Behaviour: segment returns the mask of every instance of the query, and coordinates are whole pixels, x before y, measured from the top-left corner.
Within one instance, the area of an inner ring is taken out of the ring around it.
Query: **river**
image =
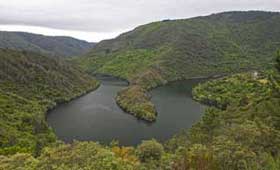
[[[175,82],[155,89],[151,91],[152,97],[152,101],[155,105],[158,112],[157,122],[152,123],[148,123],[144,121],[138,120],[133,116],[122,111],[116,104],[114,98],[119,90],[127,86],[126,82],[113,78],[105,78],[101,80],[101,85],[97,90],[65,104],[59,106],[48,114],[47,119],[48,124],[52,127],[59,139],[69,143],[74,140],[87,141],[98,141],[101,143],[108,144],[114,139],[119,141],[121,145],[137,145],[143,140],[154,138],[160,141],[166,140],[171,137],[180,130],[189,128],[200,119],[204,111],[204,106],[192,100],[191,95],[192,87],[203,80],[201,79],[194,79]]]

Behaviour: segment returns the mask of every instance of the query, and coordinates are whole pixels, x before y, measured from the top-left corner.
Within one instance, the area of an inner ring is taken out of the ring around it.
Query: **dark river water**
[[[152,97],[152,101],[156,106],[158,113],[157,121],[154,123],[147,123],[136,118],[122,111],[115,103],[114,98],[117,92],[126,86],[126,82],[111,78],[101,80],[101,85],[97,90],[70,102],[59,106],[48,114],[47,119],[48,123],[52,127],[59,139],[68,142],[75,140],[86,141],[97,141],[108,144],[114,139],[119,141],[121,145],[134,145],[138,144],[143,140],[154,138],[160,141],[166,140],[171,137],[177,132],[183,129],[188,129],[201,118],[205,107],[191,99],[191,91],[192,87],[203,80],[201,79],[195,79],[177,82],[166,85],[155,89],[151,91]]]

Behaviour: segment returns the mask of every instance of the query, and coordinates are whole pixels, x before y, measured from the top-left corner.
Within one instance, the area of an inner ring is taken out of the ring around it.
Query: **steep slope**
[[[90,43],[85,41],[80,40],[69,37],[55,36],[47,36],[22,32],[9,32],[1,31],[0,34],[0,48],[6,48],[11,49],[31,51],[39,53],[47,54],[52,55],[68,57],[69,56],[74,56],[81,55],[89,51],[94,45],[94,43]]]
[[[271,51],[275,51],[280,44],[280,14],[276,13],[251,11],[252,12],[229,12],[182,20],[166,21],[153,23],[141,26],[130,32],[124,34],[115,39],[103,41],[97,44],[93,50],[80,61],[82,66],[90,72],[101,72],[116,75],[127,79],[133,82],[141,82],[148,86],[147,82],[142,82],[138,79],[143,79],[143,81],[153,73],[158,73],[160,77],[166,80],[171,80],[183,78],[188,78],[200,76],[206,76],[225,73],[242,69],[259,68],[264,65],[267,66],[271,63],[272,56]]]
[[[55,141],[55,136],[48,127],[45,121],[45,115],[48,109],[52,108],[58,103],[65,102],[96,88],[99,84],[93,79],[64,61],[43,56],[33,53],[13,51],[14,50],[0,50],[0,134],[0,154],[9,154],[19,152],[27,152],[36,154],[44,146]]]
[[[157,86],[171,81],[196,77],[206,77],[255,69],[269,68],[272,64],[272,51],[275,51],[280,45],[280,13],[253,11],[247,12],[230,12],[215,14],[204,17],[199,17],[182,20],[168,20],[149,24],[138,27],[132,31],[121,35],[115,39],[103,41],[95,46],[93,50],[84,57],[78,60],[81,66],[90,73],[99,73],[110,74],[124,78],[130,81],[131,85],[139,85],[145,89],[150,89]],[[139,100],[136,95],[127,101],[134,101],[139,104],[133,104],[129,106],[143,105],[149,101]],[[129,96],[129,94],[125,94],[120,97],[118,101],[122,101],[126,100],[124,96]],[[149,102],[143,109],[149,107],[147,110],[153,110]],[[131,110],[124,104],[119,104],[126,110]],[[137,113],[131,112],[141,118],[141,113]],[[128,103],[126,102],[117,102],[120,103]],[[127,89],[124,93],[128,93]]]

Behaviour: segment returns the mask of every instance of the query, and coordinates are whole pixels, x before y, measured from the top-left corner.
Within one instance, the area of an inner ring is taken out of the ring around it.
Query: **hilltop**
[[[63,57],[76,56],[84,54],[90,50],[94,45],[94,43],[90,43],[85,41],[76,39],[71,37],[57,36],[46,36],[42,35],[23,32],[12,32],[0,31],[0,48],[5,48],[10,49],[30,51],[49,55],[61,56]]]

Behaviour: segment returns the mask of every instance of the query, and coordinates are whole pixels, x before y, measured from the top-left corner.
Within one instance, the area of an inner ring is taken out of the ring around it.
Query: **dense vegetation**
[[[22,50],[51,55],[67,57],[72,56],[76,56],[81,55],[87,52],[92,48],[94,44],[93,43],[89,43],[85,41],[80,40],[69,37],[47,36],[22,32],[8,32],[0,31],[0,48],[5,48],[17,50]]]
[[[248,12],[229,12],[182,20],[170,20],[148,24],[138,27],[134,30],[121,35],[115,39],[103,41],[95,46],[95,48],[84,57],[76,59],[83,69],[91,73],[103,73],[113,75],[127,79],[133,85],[140,85],[143,89],[147,90],[171,81],[196,77],[206,77],[250,70],[257,70],[265,68],[271,68],[273,64],[273,56],[270,51],[275,51],[279,46],[280,42],[280,14],[271,12],[252,11]],[[129,110],[135,115],[141,115],[137,109],[130,108],[125,110]],[[125,98],[130,97],[123,94],[118,100],[130,100]],[[121,107],[126,108],[121,104],[127,102],[119,102]],[[141,103],[135,103],[132,105],[141,105]],[[141,96],[146,96],[142,93]]]
[[[207,164],[211,161],[214,166],[216,162],[217,169],[279,169],[280,163],[279,150],[280,152],[280,131],[279,127],[280,115],[280,104],[279,91],[275,90],[274,86],[271,82],[271,78],[278,77],[272,73],[261,75],[257,77],[246,74],[235,75],[224,79],[212,81],[199,86],[194,90],[194,94],[198,100],[205,101],[205,99],[218,107],[223,106],[226,102],[226,106],[221,110],[213,108],[208,109],[200,122],[193,127],[188,135],[189,141],[201,150],[196,155]],[[209,85],[215,88],[209,92]],[[276,78],[277,84],[279,85],[280,79]],[[236,89],[243,89],[238,93]],[[210,160],[205,156],[210,155]],[[186,165],[188,162],[182,163]],[[215,169],[214,167],[209,169]]]
[[[279,29],[280,14],[276,13],[255,11],[250,12],[229,12],[182,20],[173,20],[153,23],[141,26],[130,32],[123,34],[115,39],[103,41],[99,43],[83,58],[79,60],[81,66],[90,72],[100,72],[115,75],[127,79],[131,82],[139,81],[145,85],[150,87],[153,80],[147,76],[157,72],[163,80],[171,80],[201,76],[205,76],[214,75],[255,68],[271,67],[273,56],[270,51],[275,51],[279,46],[280,33]],[[146,77],[148,79],[139,80]]]
[[[62,170],[67,169],[78,170],[82,169],[99,170],[150,170],[154,169],[169,170],[276,170],[280,169],[280,87],[280,72],[274,71],[261,72],[257,76],[252,72],[234,75],[227,77],[207,82],[196,87],[193,92],[196,98],[204,103],[205,98],[211,101],[215,101],[214,107],[209,107],[202,119],[191,128],[188,132],[182,131],[169,140],[164,144],[160,144],[155,140],[143,141],[138,147],[126,147],[120,146],[115,142],[108,146],[104,146],[94,142],[75,142],[71,144],[58,143],[52,146],[46,147],[37,158],[27,153],[19,153],[7,156],[0,156],[0,170],[19,170],[23,168],[30,170]],[[219,108],[226,100],[227,107]],[[209,86],[216,88],[209,91]],[[235,91],[242,88],[242,92]]]
[[[262,73],[255,72],[251,72],[246,74],[239,74],[215,80],[216,81],[210,81],[206,83],[198,85],[193,91],[194,98],[202,103],[209,105],[215,106],[223,110],[227,108],[229,104],[233,105],[241,106],[251,104],[248,102],[256,102],[262,99],[272,92],[270,88],[268,88],[269,84],[268,78]]]
[[[137,164],[131,156],[131,161],[128,157],[124,159],[119,156],[112,151],[110,147],[105,147],[93,142],[76,142],[72,144],[57,145],[57,147],[49,148],[45,148],[41,155],[36,159],[29,154],[16,154],[12,156],[8,157],[0,157],[0,170],[19,170],[23,169],[30,170],[78,170],[84,169],[82,170],[133,170],[135,165]],[[128,156],[129,154],[129,149],[114,148],[116,153],[120,152],[120,155],[123,150],[127,151]]]
[[[59,103],[68,101],[85,93],[97,87],[98,83],[90,77],[85,74],[64,61],[53,59],[33,53],[9,50],[0,50],[0,134],[0,154],[10,154],[20,152],[38,154],[43,146],[53,143],[56,139],[54,134],[48,127],[45,120],[47,110],[52,108]]]
[[[139,87],[141,86],[134,85],[119,92],[119,93],[116,98],[116,101],[119,106],[126,112],[134,114],[137,118],[146,120],[151,122],[156,120],[156,110],[154,106],[150,101],[150,97],[143,88]],[[134,104],[137,103],[137,105]]]

